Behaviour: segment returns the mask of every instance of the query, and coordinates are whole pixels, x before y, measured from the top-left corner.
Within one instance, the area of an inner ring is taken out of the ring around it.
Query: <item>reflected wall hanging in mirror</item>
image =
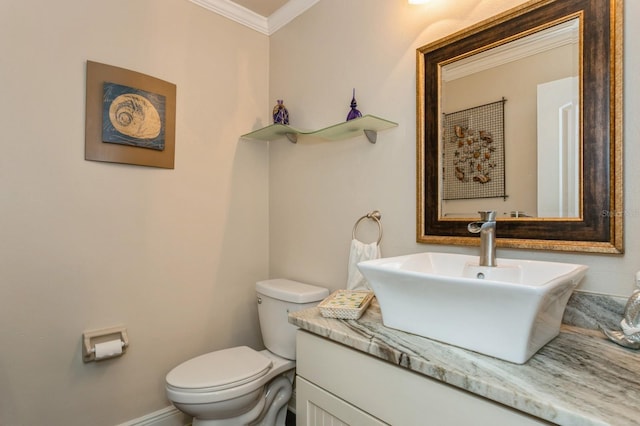
[[[443,188],[443,200],[506,197],[505,187],[504,124],[504,100],[495,102],[450,113],[444,113],[442,130],[443,174],[442,180]]]
[[[623,253],[622,142],[622,0],[536,0],[417,49],[417,241],[424,243],[475,245],[478,238],[467,233],[466,223],[477,218],[477,210],[498,210],[500,225],[497,246],[584,252]],[[465,111],[505,98],[509,100],[503,114],[503,134],[488,124],[486,111],[471,119],[454,117],[452,113]],[[502,152],[494,144],[498,136],[505,140]],[[496,181],[498,189],[486,190],[488,183]],[[471,182],[479,189],[469,194],[462,191],[472,187]]]

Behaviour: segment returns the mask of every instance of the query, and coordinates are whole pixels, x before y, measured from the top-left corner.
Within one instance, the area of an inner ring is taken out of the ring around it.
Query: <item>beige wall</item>
[[[415,49],[523,2],[507,0],[468,0],[457,2],[433,0],[422,6],[408,6],[405,1],[373,0],[323,0],[298,19],[271,36],[270,99],[284,98],[294,124],[303,128],[317,128],[345,120],[352,90],[355,86],[359,110],[399,122],[399,127],[380,133],[376,145],[371,145],[362,137],[339,142],[292,145],[285,140],[270,145],[270,275],[285,276],[335,288],[345,287],[351,229],[356,219],[374,209],[380,209],[385,233],[382,248],[383,256],[390,256],[433,250],[476,254],[475,248],[415,244],[416,175],[415,159]],[[640,52],[634,41],[640,34],[631,17],[640,15],[640,2],[626,0],[625,57],[625,142],[626,252],[624,256],[577,254],[501,249],[498,256],[584,263],[591,266],[582,290],[626,296],[633,290],[635,272],[640,269],[640,195],[637,184],[639,170],[633,163],[640,153],[639,104],[636,94],[640,90],[638,76]]]
[[[169,406],[163,387],[164,375],[179,362],[210,350],[243,343],[261,349],[253,292],[255,281],[268,276],[267,145],[238,141],[258,120],[268,119],[268,38],[184,0],[38,1],[3,0],[0,4],[0,147],[0,425],[113,425]],[[177,108],[175,170],[169,170],[84,161],[84,92],[86,59],[146,73],[177,84]],[[82,331],[124,323],[129,332],[131,348],[123,358],[83,365],[80,348]]]

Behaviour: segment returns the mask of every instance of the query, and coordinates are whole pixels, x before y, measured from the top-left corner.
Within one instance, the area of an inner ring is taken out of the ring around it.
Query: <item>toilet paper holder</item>
[[[118,339],[122,348],[122,352],[109,357],[110,358],[117,357],[123,355],[129,346],[129,341],[126,329],[123,325],[95,330],[87,331],[83,332],[83,342],[82,346],[83,360],[86,363],[94,361],[99,361],[103,359],[108,359],[107,357],[98,359],[96,359],[96,344],[101,344],[110,342]]]

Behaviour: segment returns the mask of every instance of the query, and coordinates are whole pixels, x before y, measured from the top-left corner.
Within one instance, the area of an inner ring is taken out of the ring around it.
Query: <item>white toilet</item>
[[[166,389],[169,400],[181,411],[194,417],[192,426],[238,426],[245,425],[284,426],[287,404],[291,396],[295,364],[295,341],[296,327],[288,323],[288,313],[314,306],[330,294],[328,289],[285,279],[274,279],[256,282],[258,312],[261,331],[266,350],[257,351],[245,346],[235,347],[209,353],[184,362],[169,372],[166,377]]]

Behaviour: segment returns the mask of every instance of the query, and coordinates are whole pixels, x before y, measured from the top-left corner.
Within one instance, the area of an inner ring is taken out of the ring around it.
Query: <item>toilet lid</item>
[[[258,352],[246,346],[241,346],[213,352],[194,358],[181,364],[168,373],[166,379],[167,383],[172,387],[195,392],[206,392],[227,389],[247,383],[265,375],[272,366],[272,361]]]

